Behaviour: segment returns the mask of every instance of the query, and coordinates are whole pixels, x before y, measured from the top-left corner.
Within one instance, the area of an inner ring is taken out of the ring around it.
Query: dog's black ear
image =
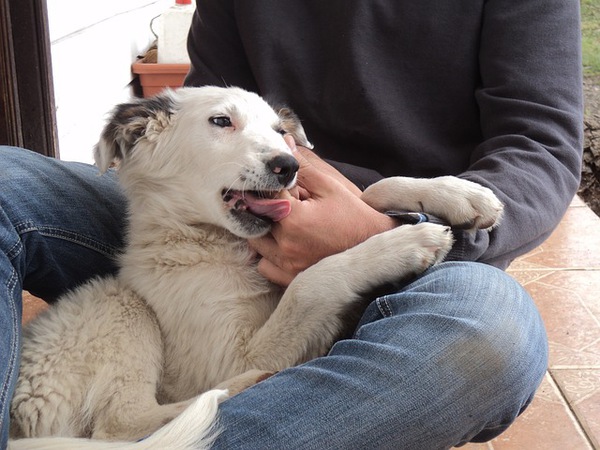
[[[116,106],[101,134],[100,140],[94,150],[94,159],[101,172],[105,172],[112,165],[124,160],[136,144],[143,138],[150,138],[163,130],[169,125],[171,117],[174,111],[175,102],[171,92],[167,91],[154,97],[143,99],[137,99],[131,102],[121,104]]]
[[[296,144],[307,148],[312,149],[313,145],[309,141],[299,118],[289,107],[281,107],[276,109],[276,111],[280,119],[280,125],[283,130],[293,136]]]

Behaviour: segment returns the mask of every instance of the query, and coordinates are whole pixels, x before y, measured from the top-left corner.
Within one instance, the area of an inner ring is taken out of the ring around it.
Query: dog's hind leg
[[[43,385],[41,383],[33,387],[29,380],[20,380],[11,407],[10,437],[25,437],[59,435],[80,435],[81,424],[73,420],[76,415],[74,413],[82,399],[76,399],[77,394],[76,389],[65,389],[60,386],[55,386],[50,383]],[[70,394],[70,398],[65,397]]]
[[[91,435],[93,439],[134,441],[150,434],[168,423],[188,407],[192,400],[162,405],[157,401],[157,388],[160,384],[162,369],[162,347],[143,340],[130,339],[129,343],[134,352],[120,352],[119,357],[125,356],[128,361],[116,359],[116,364],[107,365],[97,375],[89,391],[88,403],[94,407],[91,412],[93,426]]]
[[[156,401],[154,389],[144,389],[145,393],[137,389],[126,393],[118,394],[118,398],[112,398],[110,402],[98,417],[94,425],[93,439],[134,441],[146,437],[170,422],[178,416],[194,402],[195,398],[181,402],[161,405]]]
[[[154,315],[142,299],[133,292],[122,287],[118,280],[110,278],[93,280],[62,297],[59,302],[27,327],[24,336],[20,373],[11,407],[11,437],[62,436],[88,436],[94,433],[94,427],[100,422],[103,412],[114,398],[116,403],[124,392],[140,390],[137,386],[149,386],[154,395],[160,379],[163,363],[163,345],[159,327]],[[123,408],[128,404],[122,401]]]
[[[227,392],[220,390],[211,390],[194,399],[186,410],[172,421],[154,433],[136,442],[126,441],[106,441],[75,438],[49,438],[10,440],[8,450],[107,450],[152,450],[159,449],[198,450],[208,450],[220,431],[216,419],[218,411],[218,404],[228,397]]]
[[[161,380],[162,366],[159,348],[146,342],[145,353],[142,349],[143,341],[132,340],[131,345],[134,350],[136,345],[140,345],[137,356],[130,352],[127,356],[128,360],[115,365],[108,365],[99,373],[89,391],[88,403],[95,406],[91,412],[93,427],[91,434],[92,439],[135,441],[151,434],[181,414],[195,399],[172,403],[159,404],[157,398],[157,388]]]

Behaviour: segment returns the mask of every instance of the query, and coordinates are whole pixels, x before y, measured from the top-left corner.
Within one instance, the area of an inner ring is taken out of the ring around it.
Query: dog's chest
[[[141,294],[154,311],[159,322],[164,343],[164,366],[161,401],[174,401],[185,400],[213,387],[223,381],[246,370],[245,356],[247,344],[256,330],[264,324],[277,306],[281,291],[258,274],[255,258],[245,242],[225,232],[208,227],[196,230],[184,237],[173,234],[144,241],[144,245],[130,245],[125,255],[121,275],[134,290]]]
[[[224,273],[217,270],[198,281],[196,285],[199,290],[192,303],[185,301],[186,296],[181,297],[177,305],[171,305],[169,311],[158,314],[165,345],[165,366],[162,391],[171,402],[184,400],[214,387],[218,384],[249,369],[245,360],[248,344],[254,334],[269,318],[277,305],[280,293],[276,288],[248,271],[242,274]]]

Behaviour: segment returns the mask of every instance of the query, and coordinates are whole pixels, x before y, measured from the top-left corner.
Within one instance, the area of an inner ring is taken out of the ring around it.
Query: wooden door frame
[[[50,43],[46,0],[0,0],[0,144],[23,147],[48,156],[58,157],[58,145],[52,72]]]

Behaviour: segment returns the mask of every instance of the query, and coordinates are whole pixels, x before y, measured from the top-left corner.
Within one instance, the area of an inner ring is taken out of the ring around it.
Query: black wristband
[[[429,222],[436,224],[444,225],[448,225],[447,223],[437,217],[432,215],[419,212],[395,211],[387,211],[383,213],[397,220],[402,225],[415,225],[420,223]]]

